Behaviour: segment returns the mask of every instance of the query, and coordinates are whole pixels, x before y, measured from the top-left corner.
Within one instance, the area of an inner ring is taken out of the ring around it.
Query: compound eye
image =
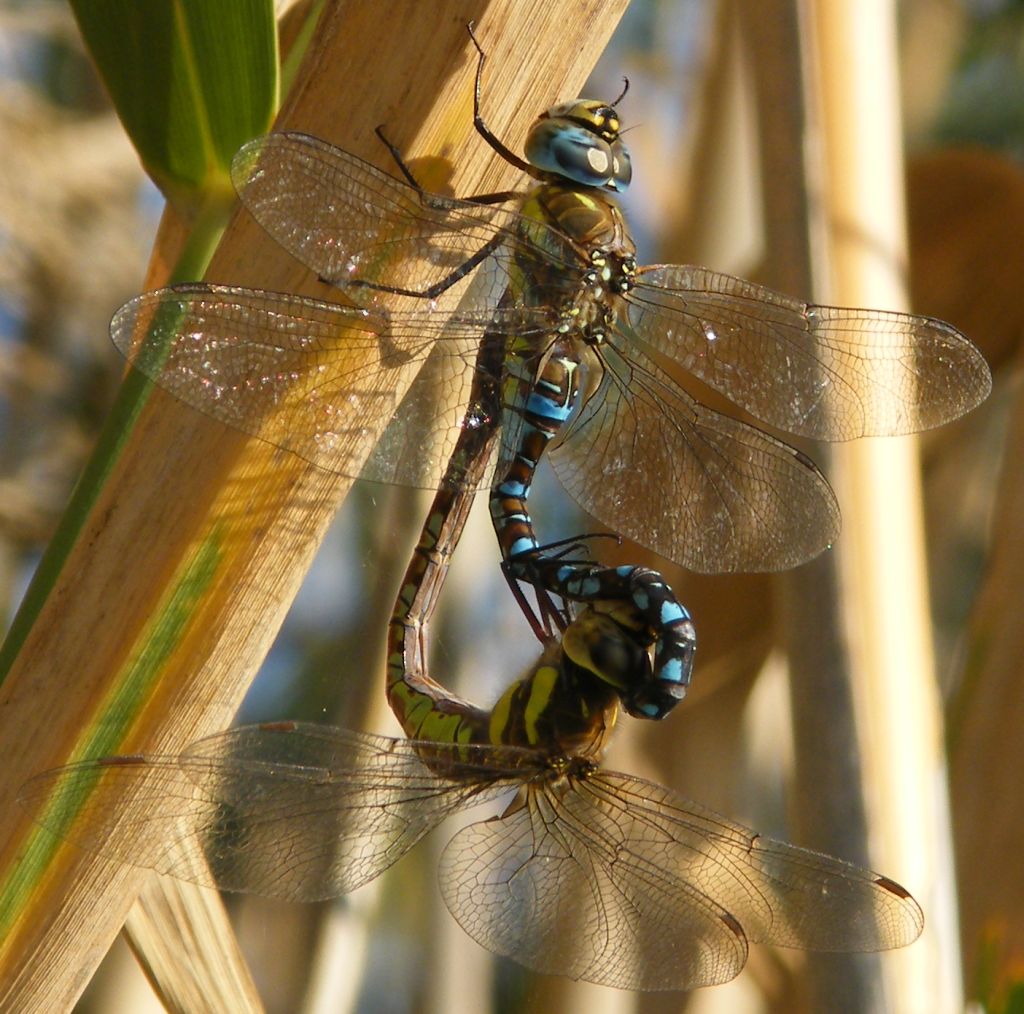
[[[556,174],[578,184],[622,190],[628,185],[631,173],[628,155],[619,141],[610,145],[590,129],[563,119],[541,119],[535,123],[527,138],[525,152],[528,161],[538,169]]]

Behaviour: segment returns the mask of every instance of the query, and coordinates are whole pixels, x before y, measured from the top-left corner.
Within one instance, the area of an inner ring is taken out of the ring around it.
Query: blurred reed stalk
[[[925,935],[911,947],[883,956],[884,1010],[954,1012],[962,1008],[955,912],[956,906],[941,707],[933,665],[917,438],[854,441],[833,451],[834,478],[846,521],[838,554],[842,641],[848,657],[873,866],[903,883],[918,898],[926,913]],[[813,262],[816,299],[844,305],[905,309],[908,304],[903,162],[895,4],[888,0],[865,3],[821,1],[800,7],[809,60],[808,89],[821,120],[810,150],[823,160],[822,210],[825,242],[822,258]],[[824,715],[817,716],[820,751],[827,753],[836,733]],[[802,699],[796,670],[793,695],[797,709],[810,703]]]
[[[854,705],[853,667],[846,635],[841,567],[849,547],[841,536],[838,548],[777,579],[779,614],[787,657],[793,742],[791,809],[794,838],[804,845],[872,868],[862,751]],[[818,71],[822,61],[812,31],[814,11],[800,0],[770,0],[766,4],[736,7],[750,50],[757,115],[765,253],[760,280],[780,290],[819,302],[844,301],[827,294],[828,250],[827,213],[820,198],[826,188],[821,87]],[[889,1008],[882,990],[882,956],[854,954],[830,955],[812,954],[802,967],[808,1009],[881,1014]],[[834,473],[832,448],[814,445],[811,456],[828,473]],[[840,494],[845,530],[849,524],[846,499]]]

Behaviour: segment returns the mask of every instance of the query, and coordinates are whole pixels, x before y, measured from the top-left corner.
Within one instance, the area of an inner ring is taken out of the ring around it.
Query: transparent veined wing
[[[915,940],[924,926],[921,910],[905,890],[889,879],[834,858],[764,837],[640,778],[587,768],[557,777],[545,752],[527,749],[409,741],[291,722],[243,727],[201,740],[179,755],[107,757],[45,772],[24,785],[18,799],[40,824],[99,855],[202,884],[293,900],[319,900],[355,889],[387,869],[448,814],[521,788],[520,796],[502,816],[472,825],[455,835],[442,856],[439,874],[443,896],[455,919],[481,944],[538,971],[632,989],[685,989],[729,980],[743,967],[749,941],[828,951],[867,951],[903,946]]]
[[[674,372],[683,367],[768,424],[802,435],[830,439],[914,431],[952,418],[976,404],[989,389],[989,373],[977,350],[948,324],[904,314],[810,306],[749,282],[697,267],[663,265],[640,269],[627,299],[627,312],[610,330],[609,343],[594,350],[604,376],[551,457],[557,474],[582,507],[608,526],[680,563],[700,571],[779,570],[801,563],[831,544],[839,532],[839,512],[829,486],[807,458],[771,436],[699,404],[679,384]],[[543,221],[503,208],[429,195],[316,138],[287,134],[256,139],[239,155],[234,176],[243,200],[274,237],[319,274],[369,306],[382,294],[368,285],[425,291],[464,270],[474,277],[456,318],[498,304],[555,321],[560,303],[579,294],[586,261],[565,235]],[[546,262],[543,291],[532,293],[509,254],[526,243],[537,262]],[[514,413],[503,413],[502,462],[515,453],[518,421]]]
[[[628,358],[631,342],[686,369],[762,421],[796,435],[831,440],[911,433],[938,426],[967,412],[986,397],[991,385],[989,370],[977,349],[952,326],[932,318],[896,312],[810,305],[751,282],[696,265],[654,265],[639,270],[619,348]],[[424,291],[460,269],[476,273],[477,306],[494,305],[513,280],[507,261],[492,254],[521,242],[523,218],[513,210],[420,193],[408,184],[319,139],[300,134],[274,134],[249,142],[237,156],[233,177],[243,201],[274,238],[325,279],[348,290],[358,302],[373,306],[380,293],[359,287],[364,283]],[[564,236],[532,219],[527,226],[554,267],[564,269],[566,294],[577,284],[581,261]],[[481,263],[474,258],[493,247]]]
[[[807,304],[751,282],[697,266],[655,265],[640,270],[635,288],[629,295],[629,325],[620,341],[627,349],[633,344],[681,366],[763,422],[790,433],[823,440],[845,440],[866,436],[888,436],[919,432],[955,419],[980,403],[989,393],[992,377],[977,348],[952,326],[937,319],[903,313]]]
[[[921,910],[903,888],[884,877],[836,859],[763,837],[653,783],[615,772],[598,771],[533,788],[526,804],[501,817],[472,825],[455,835],[442,857],[440,875],[443,896],[454,916],[477,941],[534,969],[613,986],[635,989],[687,989],[726,981],[738,974],[746,959],[747,940],[815,950],[868,951],[903,946],[915,940],[924,926]]]
[[[243,204],[275,240],[323,280],[346,291],[358,304],[395,306],[391,289],[424,293],[457,275],[460,280],[472,275],[471,311],[484,311],[495,306],[514,281],[507,253],[518,241],[522,217],[514,210],[421,192],[363,160],[316,137],[296,132],[281,132],[257,138],[244,145],[233,161],[232,178]],[[578,285],[579,257],[562,237],[552,232],[548,255],[568,269],[575,264],[577,272],[565,272],[566,288]]]
[[[746,962],[748,946],[742,927],[727,911],[685,880],[627,858],[614,862],[604,845],[621,833],[598,809],[580,816],[555,789],[530,793],[524,805],[511,814],[471,825],[456,834],[442,854],[439,873],[442,895],[455,920],[481,945],[537,971],[632,990],[685,989],[725,982],[735,977]]]
[[[317,901],[350,891],[373,879],[400,858],[448,813],[507,791],[506,774],[496,763],[463,761],[449,744],[424,744],[309,724],[280,723],[238,728],[201,740],[177,756],[123,756],[83,762],[37,775],[23,787],[18,798],[39,823],[85,849],[109,858],[208,886],[298,901]],[[419,748],[427,750],[435,768],[425,763]],[[437,773],[447,763],[453,774]]]
[[[552,466],[563,485],[585,510],[626,536],[697,572],[720,572],[783,569],[803,562],[826,548],[839,534],[840,512],[830,485],[807,457],[771,435],[701,405],[636,349],[626,361],[613,346],[602,350],[604,369],[599,385],[571,423],[562,442],[549,454]]]
[[[750,940],[816,951],[867,952],[902,947],[916,940],[924,928],[922,910],[906,890],[888,878],[836,858],[766,837],[685,799],[662,786],[621,773],[600,771],[579,783],[568,807],[578,807],[581,816],[595,810],[613,815],[613,822],[623,830],[623,849],[690,879],[738,919]]]
[[[425,488],[438,488],[463,425],[479,425],[473,394],[481,337],[487,327],[547,330],[540,314],[501,308],[453,319],[425,308],[390,315],[287,294],[225,286],[186,284],[142,294],[119,308],[111,323],[112,341],[134,366],[178,399],[226,424],[267,441],[325,469],[345,475]],[[398,393],[402,371],[418,372],[403,398]],[[370,447],[381,420],[387,420],[383,436],[371,454]]]

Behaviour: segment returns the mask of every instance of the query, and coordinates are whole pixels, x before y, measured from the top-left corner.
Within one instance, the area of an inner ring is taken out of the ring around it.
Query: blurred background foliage
[[[1024,3],[1019,0],[905,0],[900,9],[913,309],[950,320],[981,346],[997,377],[993,398],[967,419],[928,436],[925,446],[926,503],[937,667],[947,710],[967,992],[991,1011],[1018,1009],[1024,942],[1024,890],[1019,858],[1024,849],[1021,739],[1019,614],[1024,544],[1020,480],[1024,447],[1014,370],[1024,330]],[[124,368],[105,335],[112,310],[140,289],[162,203],[108,104],[67,6],[58,2],[1,0],[0,13],[0,595],[9,618],[74,484]],[[512,964],[493,961],[463,935],[436,900],[433,845],[419,848],[379,883],[333,905],[288,907],[248,897],[231,902],[267,1010],[452,1011],[632,1010],[637,998],[530,976]],[[589,95],[617,94],[624,73],[632,85],[624,107],[636,176],[627,204],[644,261],[691,260],[754,278],[770,252],[760,245],[756,163],[733,165],[734,219],[709,224],[702,215],[701,165],[729,77],[724,32],[730,0],[635,0],[586,90]],[[665,572],[700,624],[700,650],[692,697],[671,724],[623,736],[612,763],[659,780],[769,832],[785,833],[782,794],[786,778],[784,669],[770,577],[702,578]],[[381,693],[386,618],[405,559],[395,555],[395,532],[418,529],[428,499],[361,483],[343,509],[239,718],[296,717],[395,732]],[[434,638],[434,673],[453,689],[485,703],[532,658],[533,647],[500,577],[485,509],[475,515],[449,580]],[[696,995],[646,998],[649,1011],[798,1011],[799,969],[806,956],[758,951],[736,984]],[[126,976],[126,955],[115,953],[82,1002],[82,1010],[141,1010],[147,986]],[[537,495],[547,537],[572,534],[585,526],[551,482],[541,481]]]

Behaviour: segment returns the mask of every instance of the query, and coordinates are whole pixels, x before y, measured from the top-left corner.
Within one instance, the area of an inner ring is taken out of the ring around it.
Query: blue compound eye
[[[631,161],[627,150],[618,137],[618,120],[613,109],[593,102],[580,101],[555,107],[542,116],[531,129],[526,140],[525,155],[532,166],[586,186],[605,187],[619,191],[625,190],[631,179]]]

